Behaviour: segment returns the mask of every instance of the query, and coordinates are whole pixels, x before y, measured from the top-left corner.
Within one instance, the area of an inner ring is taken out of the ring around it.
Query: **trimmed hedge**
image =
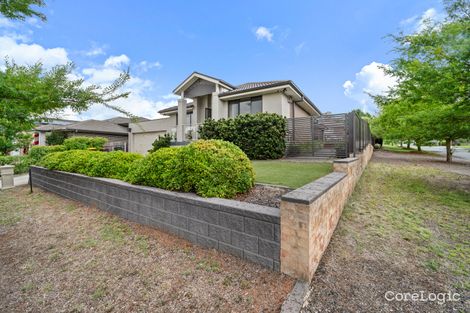
[[[65,150],[82,150],[89,149],[102,150],[104,146],[107,142],[108,141],[106,138],[100,137],[77,137],[79,136],[70,138],[64,140],[63,145],[65,148]]]
[[[150,150],[147,151],[149,152],[154,152],[162,148],[170,147],[171,143],[172,136],[170,134],[166,133],[162,136],[159,135],[157,139],[152,143],[153,148]]]
[[[270,113],[258,113],[241,115],[230,119],[210,120],[206,120],[199,130],[200,137],[203,139],[218,139],[231,142],[241,148],[250,159],[277,159],[283,157],[286,149],[285,138],[287,130],[287,126],[286,119],[278,114]]]
[[[110,178],[114,178],[124,180],[128,173],[132,164],[136,161],[143,158],[141,154],[123,152],[123,151],[106,152],[83,150],[72,150],[68,151],[58,152],[51,153],[45,156],[39,164],[51,170],[58,170],[82,174],[89,176]]]

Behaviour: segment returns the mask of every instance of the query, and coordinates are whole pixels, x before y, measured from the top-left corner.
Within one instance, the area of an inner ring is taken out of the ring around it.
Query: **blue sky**
[[[120,100],[118,104],[136,114],[153,118],[159,116],[156,112],[164,107],[175,104],[175,100],[170,94],[174,87],[193,71],[198,71],[221,78],[233,84],[239,84],[249,81],[291,79],[311,98],[322,111],[343,112],[358,108],[374,111],[374,107],[363,91],[381,92],[394,82],[377,68],[381,64],[387,64],[393,57],[391,41],[384,36],[402,30],[409,32],[419,29],[422,19],[426,17],[437,19],[442,17],[442,3],[438,1],[279,1],[111,1],[46,1],[45,13],[49,19],[45,24],[33,18],[21,23],[0,19],[0,57],[10,56],[20,63],[32,63],[39,58],[47,66],[72,60],[76,65],[75,76],[85,78],[89,83],[106,84],[122,69],[130,66],[132,78],[127,87],[133,94],[129,100]],[[82,114],[80,118],[103,118],[116,115],[116,113],[97,106]],[[64,116],[77,118],[72,112],[64,112]]]

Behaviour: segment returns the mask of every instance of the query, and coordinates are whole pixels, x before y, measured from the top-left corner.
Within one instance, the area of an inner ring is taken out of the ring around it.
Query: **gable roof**
[[[109,122],[116,124],[128,124],[134,122],[140,122],[149,121],[149,119],[142,117],[136,117],[132,118],[126,117],[121,117],[120,116],[111,118],[103,120]]]
[[[223,85],[225,87],[228,89],[235,89],[236,87],[225,81],[221,79],[211,76],[198,72],[195,71],[192,73],[181,83],[173,90],[173,93],[178,94],[180,93],[184,86],[188,85],[193,83],[199,78],[206,80]]]
[[[157,112],[162,114],[174,111],[177,111],[178,110],[178,106],[176,105],[177,106],[172,106],[161,110]],[[187,104],[187,109],[192,109],[194,106],[192,102]]]
[[[128,135],[128,130],[127,128],[108,121],[90,120],[86,120],[81,122],[64,125],[44,125],[36,127],[35,130],[42,131],[48,131],[57,130],[64,131],[85,132],[98,133],[117,134]]]

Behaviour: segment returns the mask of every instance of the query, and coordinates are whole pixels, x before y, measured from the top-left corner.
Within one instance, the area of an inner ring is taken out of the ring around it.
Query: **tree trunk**
[[[407,149],[411,149],[410,148],[411,141],[409,139],[407,142]]]
[[[451,148],[452,140],[450,139],[446,139],[446,162],[451,163],[452,161],[452,153]]]
[[[421,144],[417,144],[417,151],[419,152],[423,151],[421,149]]]

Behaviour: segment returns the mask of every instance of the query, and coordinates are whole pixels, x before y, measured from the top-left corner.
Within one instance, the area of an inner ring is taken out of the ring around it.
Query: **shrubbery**
[[[46,144],[49,145],[62,145],[65,139],[67,139],[68,136],[66,132],[58,131],[52,131],[51,133],[46,136]]]
[[[32,159],[27,155],[22,155],[24,156],[0,156],[0,166],[3,165],[14,165],[14,174],[19,174],[28,172],[29,168],[32,163]]]
[[[140,154],[123,152],[124,151],[106,152],[83,150],[72,150],[68,151],[58,152],[51,153],[45,156],[39,164],[51,170],[59,170],[69,172],[78,173],[90,176],[110,178],[114,178],[123,180],[127,175],[132,164],[136,161],[143,158]]]
[[[142,160],[134,164],[126,180],[132,183],[186,192],[193,191],[204,197],[220,197],[229,198],[249,190],[254,185],[254,172],[250,161],[240,148],[231,143],[218,140],[200,140],[183,147],[163,148],[149,155]]]
[[[162,136],[158,136],[158,137],[152,144],[153,148],[147,152],[154,152],[162,148],[169,147],[170,147],[172,138],[170,134],[167,133]]]
[[[199,130],[200,137],[203,139],[218,139],[228,141],[233,143],[242,149],[250,159],[277,159],[284,156],[286,148],[285,139],[287,126],[285,118],[277,114],[271,113],[259,113],[255,114],[250,114],[240,115],[234,118],[217,120],[206,120]]]
[[[65,148],[65,150],[82,150],[89,149],[102,150],[104,146],[107,142],[108,141],[106,138],[100,137],[73,137],[71,138],[65,139],[63,144]]]
[[[50,153],[62,151],[66,150],[65,149],[65,147],[61,145],[56,145],[58,146],[33,146],[29,151],[29,155],[32,160],[33,164],[35,164],[39,162],[44,156]]]

